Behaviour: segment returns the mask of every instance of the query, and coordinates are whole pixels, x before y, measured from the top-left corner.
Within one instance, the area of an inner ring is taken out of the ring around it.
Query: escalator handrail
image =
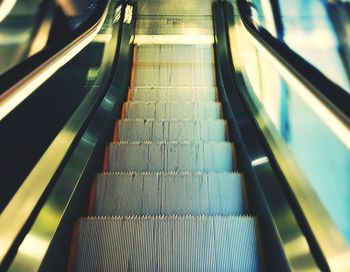
[[[350,128],[350,95],[342,88],[329,79],[315,67],[309,63],[284,43],[278,40],[263,28],[257,27],[249,15],[250,11],[250,6],[246,0],[238,0],[237,3],[238,10],[243,24],[246,29],[261,46],[270,53],[272,57],[280,63],[301,83],[328,109],[345,128]]]
[[[6,117],[10,113],[28,97],[34,92],[59,69],[67,63],[85,47],[89,44],[101,28],[104,20],[106,16],[109,0],[101,0],[97,5],[89,18],[59,42],[49,46],[40,52],[25,60],[0,76],[0,121]]]
[[[62,162],[75,138],[81,128],[81,124],[85,124],[85,118],[89,113],[93,107],[92,103],[96,103],[92,96],[87,95],[84,101],[87,100],[82,107],[82,111],[78,113],[80,106],[72,116],[36,165],[1,214],[0,219],[0,271],[5,259],[6,263],[9,253],[15,245],[17,237],[23,230],[40,199],[56,172],[52,168],[56,171]],[[102,12],[100,17],[85,25],[90,25],[94,29],[86,29],[82,35],[78,35],[71,43],[64,47],[63,52],[69,52],[72,50],[84,49],[86,43],[93,39],[97,29],[101,29],[110,8],[110,0],[103,0],[103,5],[98,8]],[[54,53],[53,59],[63,65],[61,58],[62,50]],[[50,59],[43,64],[39,65],[38,69],[50,64]],[[83,42],[84,46],[75,45],[79,41]],[[94,36],[89,38],[87,35]]]
[[[266,123],[269,116],[263,117],[261,113],[258,113],[262,121],[256,121],[266,140],[272,155],[276,161],[284,161],[282,164],[276,163],[277,168],[279,168],[287,183],[288,189],[286,191],[295,203],[298,210],[299,217],[308,236],[308,241],[317,252],[318,259],[322,264],[327,266],[326,271],[348,271],[349,267],[350,247],[343,234],[337,227],[312,188],[302,170],[298,165],[290,150],[283,140],[275,139],[271,134],[276,133],[269,130],[270,125]],[[244,24],[245,29],[259,45],[281,64],[277,68],[284,66],[295,79],[300,81],[299,87],[304,85],[303,91],[309,92],[301,95],[313,95],[320,100],[315,102],[325,103],[325,105],[316,105],[325,107],[337,117],[337,121],[343,125],[343,131],[342,140],[349,148],[350,137],[349,114],[350,108],[345,106],[350,104],[350,97],[343,89],[336,85],[328,79],[315,68],[290,49],[277,40],[265,30],[258,30],[247,14],[244,10],[248,5],[245,0],[237,0],[237,3],[242,23]],[[306,65],[304,71],[310,71],[311,77],[306,77],[302,75],[301,65]],[[328,94],[334,88],[334,97],[329,99]],[[320,116],[323,121],[327,121],[324,116]],[[315,81],[319,75],[320,82]],[[337,102],[338,99],[344,99],[334,104],[333,101]],[[246,97],[250,96],[247,89]],[[255,113],[261,110],[255,109]]]

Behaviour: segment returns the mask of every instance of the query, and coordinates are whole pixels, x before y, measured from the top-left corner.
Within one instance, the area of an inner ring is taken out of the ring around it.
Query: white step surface
[[[166,120],[144,119],[125,119],[118,121],[118,141],[225,141],[229,140],[227,126],[227,122],[223,120],[208,120],[204,121],[182,120],[183,121],[173,120],[170,121]]]
[[[213,173],[205,174],[183,173],[144,173],[137,172],[133,173],[109,173],[98,176],[96,186],[96,197],[94,209],[94,215],[102,216],[125,215],[242,215],[244,212],[244,206],[242,184],[242,178],[240,174],[234,173]]]
[[[126,172],[131,171],[172,171],[179,172],[183,171],[204,172],[230,172],[235,170],[234,155],[234,147],[232,143],[226,142],[208,142],[204,143],[200,142],[118,142],[109,145],[109,156],[108,171],[122,171]]]

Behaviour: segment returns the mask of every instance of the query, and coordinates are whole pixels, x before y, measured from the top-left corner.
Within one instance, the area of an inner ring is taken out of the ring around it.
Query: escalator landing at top
[[[152,1],[140,1],[138,7],[138,16],[136,26],[135,44],[193,44],[213,44],[214,41],[213,36],[211,9],[212,0],[182,1],[172,0],[168,1],[162,0],[156,0]]]
[[[189,16],[212,16],[211,7],[213,0],[190,0],[192,1],[184,0],[138,0],[138,14],[143,16],[148,15],[180,15],[178,14]]]

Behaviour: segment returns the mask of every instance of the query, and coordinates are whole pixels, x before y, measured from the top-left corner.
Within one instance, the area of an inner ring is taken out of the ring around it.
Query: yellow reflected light
[[[43,239],[39,237],[34,235],[28,234],[25,238],[23,242],[18,249],[19,253],[23,254],[31,258],[34,258],[39,260],[43,258],[41,257],[44,256],[49,245],[49,241]]]
[[[18,0],[4,0],[0,2],[0,22],[1,22],[7,17],[14,7],[17,1]]]
[[[13,242],[20,232],[27,221],[32,211],[37,204],[52,177],[57,170],[66,153],[61,150],[68,150],[68,146],[72,143],[74,136],[71,130],[74,127],[69,127],[59,134],[44,154],[17,191],[9,203],[2,212],[0,219],[0,260],[3,260],[11,247]],[[61,51],[13,86],[0,96],[0,120],[2,119],[34,91],[54,73],[91,42],[102,26],[107,14],[108,7],[100,20],[88,31],[78,38]],[[43,249],[45,245],[43,241],[39,241],[39,248]],[[35,240],[35,237],[28,237]]]
[[[68,46],[61,51],[57,53],[37,68],[11,87],[4,93],[0,95],[0,121],[31,94],[49,78],[59,69],[69,61],[91,42],[100,30],[106,16],[106,12],[99,21],[88,31],[68,45]]]

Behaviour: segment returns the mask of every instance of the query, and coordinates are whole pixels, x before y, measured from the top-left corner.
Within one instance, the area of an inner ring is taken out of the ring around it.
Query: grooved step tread
[[[229,216],[225,217],[190,216],[178,217],[157,216],[139,217],[134,216],[130,217],[91,217],[80,220],[74,271],[214,271],[260,271],[260,259],[256,236],[256,219],[252,217]]]
[[[220,172],[231,171],[235,170],[234,157],[234,147],[232,143],[226,142],[173,142],[119,142],[109,145],[109,154],[108,171],[169,171]]]
[[[130,89],[131,99],[133,101],[186,101],[201,102],[216,101],[217,97],[216,90],[215,88],[177,88],[155,87],[137,87]]]
[[[137,47],[136,62],[137,64],[148,63],[162,63],[166,64],[173,63],[187,63],[214,64],[214,58],[213,49],[212,45],[142,45]]]
[[[131,83],[134,85],[146,85],[150,86],[154,85],[163,86],[203,86],[210,87],[215,86],[215,69],[214,64],[190,63],[170,63],[166,64],[160,63],[136,63],[136,66],[134,68],[134,81]]]
[[[208,102],[204,103],[198,102],[195,103],[191,102],[171,102],[160,101],[156,102],[128,102],[124,103],[125,111],[125,118],[142,119],[193,119],[222,119],[222,108],[221,103],[215,102]]]
[[[133,174],[117,174],[99,175],[97,178],[97,190],[94,211],[94,215],[102,216],[119,215],[230,215],[240,215],[244,213],[244,206],[241,175],[236,173],[185,174],[179,174],[175,173],[169,174],[164,173],[146,174],[135,173]]]
[[[208,120],[204,121],[190,120],[180,120],[182,121],[174,120],[169,121],[167,120],[143,119],[126,119],[118,121],[118,136],[117,140],[122,141],[225,141],[229,139],[228,136],[227,122],[223,120]]]

